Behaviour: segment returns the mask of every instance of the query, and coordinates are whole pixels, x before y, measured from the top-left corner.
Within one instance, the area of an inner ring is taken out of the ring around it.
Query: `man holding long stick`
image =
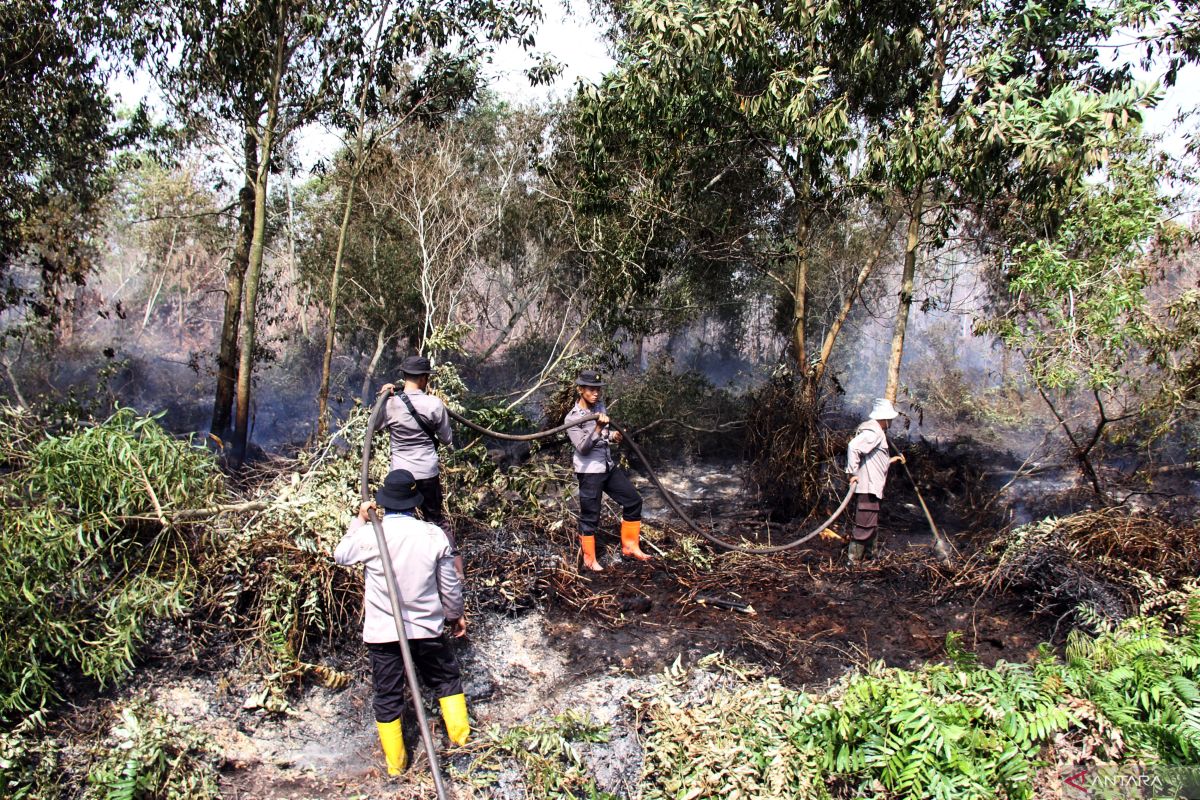
[[[872,556],[876,538],[880,505],[890,463],[903,460],[902,454],[891,458],[886,433],[890,421],[900,414],[888,399],[877,399],[867,421],[860,424],[848,446],[846,471],[851,484],[856,487],[856,504],[853,530],[847,553],[849,562],[855,564]]]

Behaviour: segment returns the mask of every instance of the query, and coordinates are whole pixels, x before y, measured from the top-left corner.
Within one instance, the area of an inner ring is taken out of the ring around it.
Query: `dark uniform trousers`
[[[856,495],[856,505],[853,531],[852,536],[855,541],[864,542],[873,541],[877,530],[880,505],[880,498],[873,494],[861,493]]]
[[[421,513],[421,518],[425,521],[438,525],[446,533],[452,549],[457,551],[456,540],[452,526],[446,518],[444,512],[444,497],[439,474],[431,477],[415,480],[417,490],[423,495],[423,501],[420,507]]]
[[[602,493],[606,494],[622,507],[622,519],[626,521],[641,521],[642,498],[621,468],[615,466],[602,473],[577,473],[579,484],[580,522],[580,534],[585,536],[594,535],[600,519]]]
[[[400,718],[405,707],[405,688],[407,684],[399,641],[384,643],[367,643],[374,684],[374,711],[377,722],[386,723]],[[429,639],[409,639],[409,646],[417,673],[437,699],[463,693],[460,664],[446,636]]]

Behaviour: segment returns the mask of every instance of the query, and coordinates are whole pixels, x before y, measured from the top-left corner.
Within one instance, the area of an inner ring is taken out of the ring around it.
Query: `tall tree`
[[[108,172],[110,153],[128,137],[119,128],[106,87],[107,76],[93,50],[110,42],[110,33],[91,7],[39,0],[0,0],[0,312],[25,303],[37,318],[54,323],[58,320],[66,289],[83,283],[93,264],[92,241],[99,203],[111,188]],[[140,113],[132,122],[145,122]]]
[[[412,120],[419,119],[424,125],[435,125],[475,97],[481,86],[478,65],[497,43],[514,40],[526,48],[532,46],[531,27],[540,17],[539,5],[531,0],[509,0],[481,5],[465,4],[443,0],[426,0],[412,5],[385,3],[364,8],[361,26],[365,33],[366,50],[344,76],[339,89],[341,96],[330,117],[344,140],[340,173],[345,180],[339,243],[334,255],[326,305],[326,331],[317,401],[317,428],[319,436],[327,430],[330,369],[335,340],[345,245],[356,198],[356,185],[376,146]]]

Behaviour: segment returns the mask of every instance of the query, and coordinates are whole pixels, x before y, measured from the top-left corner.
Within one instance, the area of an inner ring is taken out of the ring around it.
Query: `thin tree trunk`
[[[386,326],[381,326],[377,332],[377,340],[375,349],[367,367],[362,386],[361,396],[363,400],[364,405],[370,405],[372,400],[371,391],[371,387],[376,370],[387,341],[386,330]]]
[[[840,308],[824,338],[818,359],[814,366],[809,385],[809,391],[814,394],[818,389],[829,362],[833,348],[849,314],[863,287],[877,265],[894,228],[894,222],[888,224],[878,240],[873,250],[856,277],[853,287],[844,299]]]
[[[285,41],[282,32],[276,44],[275,60],[266,119],[259,142],[259,162],[254,184],[254,228],[243,294],[243,310],[239,332],[241,351],[239,356],[235,398],[235,413],[231,460],[234,467],[238,468],[244,463],[248,445],[252,371],[253,367],[256,329],[256,305],[264,258],[266,210],[268,181],[280,100],[280,86],[286,66]]]
[[[1106,421],[1102,415],[1102,421],[1091,443],[1085,447],[1080,443],[1064,418],[1039,383],[1035,383],[1037,390],[1047,406],[1064,431],[1073,449],[1073,454],[1086,480],[1090,482],[1096,495],[1100,498],[1104,497],[1103,489],[1097,474],[1090,460],[1089,453],[1092,447],[1099,440],[1099,436]],[[1103,407],[1101,411],[1103,416]]]
[[[326,334],[323,354],[321,375],[318,393],[317,438],[322,439],[328,431],[328,403],[332,354],[335,341],[337,313],[342,265],[353,203],[353,198],[357,182],[357,165],[355,165],[348,187],[330,284]]]
[[[256,305],[264,257],[267,175],[265,169],[261,169],[255,185],[255,211],[254,232],[250,252],[250,260],[246,275],[243,296],[244,304],[239,331],[241,350],[239,356],[235,398],[235,414],[232,444],[232,459],[234,467],[240,467],[244,462],[248,444],[251,385],[256,329]],[[265,135],[263,141],[264,161],[269,160],[270,135]]]
[[[244,278],[246,274],[254,228],[254,183],[258,170],[258,155],[257,144],[251,132],[247,130],[244,148],[246,179],[240,193],[239,226],[238,238],[227,273],[225,306],[217,362],[217,380],[212,421],[210,429],[213,434],[223,438],[227,436],[231,421],[238,360],[238,332],[240,324]]]
[[[299,290],[300,280],[295,249],[295,222],[292,181],[290,179],[285,183],[288,212],[288,236],[289,258],[291,273],[291,280],[299,295],[299,322],[303,340],[307,343],[309,334],[307,320],[308,297],[306,292]]]
[[[892,341],[884,396],[894,403],[898,394],[900,370],[906,331],[912,300],[917,253],[919,246],[921,222],[924,199],[924,190],[919,186],[914,197],[908,224],[903,272],[901,283],[895,329]]]
[[[794,268],[793,303],[793,325],[792,336],[798,372],[803,375],[808,373],[806,346],[806,333],[807,315],[806,302],[809,261],[808,243],[809,225],[807,216],[803,213],[797,227],[797,253]]]

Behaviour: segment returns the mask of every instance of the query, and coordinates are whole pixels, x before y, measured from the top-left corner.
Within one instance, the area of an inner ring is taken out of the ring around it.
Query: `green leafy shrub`
[[[9,731],[0,733],[0,797],[18,800],[58,797],[62,794],[62,772],[60,766],[60,744],[55,738],[46,734],[44,713],[39,711],[28,715]]]
[[[1134,759],[1175,764],[1196,763],[1200,734],[1200,597],[1193,594],[1187,603],[1184,624],[1171,630],[1161,616],[1136,617],[1108,627],[1096,636],[1073,633],[1064,664],[1046,646],[1032,663],[981,668],[953,634],[947,639],[948,662],[910,671],[875,665],[845,677],[826,692],[817,696],[781,686],[776,680],[710,672],[673,670],[657,688],[638,701],[645,723],[644,798],[760,798],[862,796],[929,798],[1033,798],[1036,773],[1046,766],[1047,746],[1069,747],[1071,742],[1088,742],[1076,753],[1078,761]]]
[[[213,754],[205,736],[173,716],[140,701],[136,701],[120,711],[118,723],[112,728],[104,757],[89,773],[87,800],[205,800],[219,797]]]
[[[104,422],[30,440],[25,424],[0,424],[0,432],[11,469],[0,482],[4,534],[0,541],[0,680],[0,717],[38,709],[56,696],[55,683],[66,670],[75,669],[105,684],[128,675],[149,622],[181,613],[192,597],[199,544],[196,538],[167,521],[172,510],[210,506],[221,490],[221,476],[208,453],[166,433],[154,419],[122,408]]]
[[[695,371],[675,372],[670,358],[663,358],[653,362],[645,373],[623,373],[614,379],[608,393],[612,401],[611,413],[642,445],[651,447],[653,451],[677,453],[685,449],[698,453],[727,453],[738,449],[745,410],[731,392],[714,386],[705,376]]]
[[[491,783],[490,776],[516,764],[520,767],[527,796],[552,800],[583,798],[594,800],[616,800],[613,796],[598,789],[575,744],[607,742],[608,728],[576,712],[567,711],[549,720],[542,720],[503,731],[496,725],[481,732],[472,748],[477,754],[473,767],[475,782],[485,785]]]

